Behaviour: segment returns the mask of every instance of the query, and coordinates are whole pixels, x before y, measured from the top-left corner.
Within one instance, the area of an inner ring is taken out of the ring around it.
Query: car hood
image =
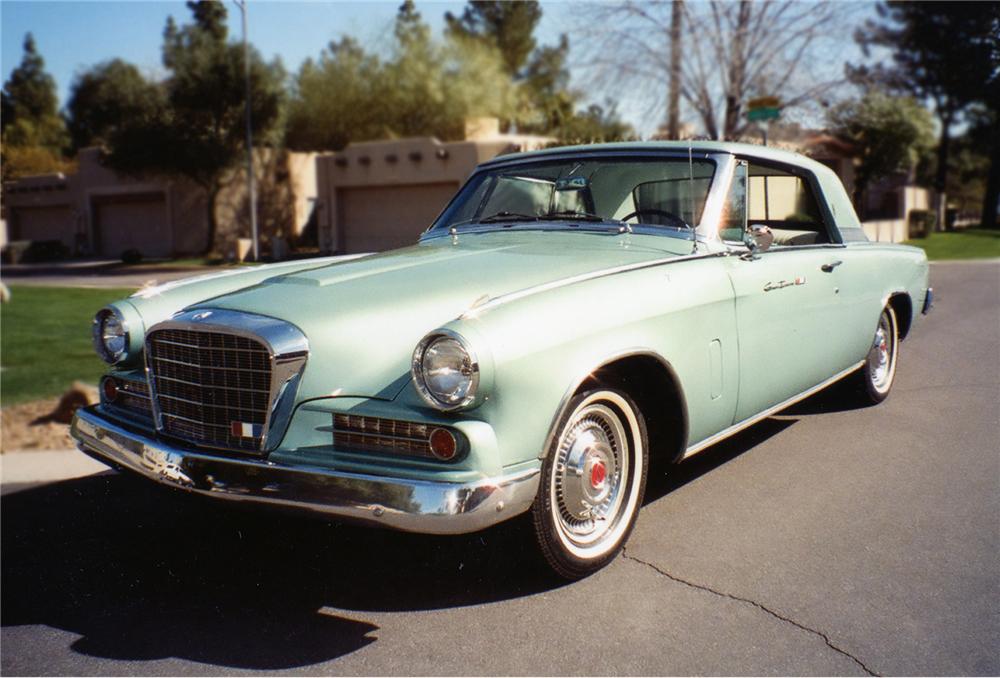
[[[308,338],[310,354],[299,392],[299,400],[332,396],[394,398],[408,382],[412,349],[425,334],[457,317],[474,306],[492,298],[607,269],[690,253],[691,243],[677,238],[556,232],[467,234],[430,240],[408,248],[269,278],[251,287],[196,304],[189,308],[220,308],[260,314],[284,320],[298,326]]]

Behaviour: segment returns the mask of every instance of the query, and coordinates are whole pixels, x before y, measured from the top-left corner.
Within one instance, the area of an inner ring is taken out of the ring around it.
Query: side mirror
[[[744,240],[745,243],[752,253],[760,253],[768,251],[773,243],[774,239],[773,233],[769,227],[765,225],[753,225],[746,234]]]

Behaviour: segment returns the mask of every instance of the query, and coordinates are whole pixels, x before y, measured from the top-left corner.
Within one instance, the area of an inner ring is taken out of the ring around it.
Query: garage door
[[[15,208],[16,237],[11,239],[38,241],[59,240],[72,251],[75,243],[76,221],[71,208],[64,207],[21,207]]]
[[[162,194],[152,196],[134,197],[126,200],[102,201],[95,204],[96,229],[99,250],[103,255],[117,258],[124,252],[131,249],[138,250],[146,258],[171,256],[172,250],[172,240],[167,218],[166,204]]]
[[[459,188],[457,183],[447,182],[399,187],[371,187],[338,189],[337,196],[339,232],[341,237],[337,250],[347,253],[381,251],[414,244],[422,231],[426,229],[440,213]]]

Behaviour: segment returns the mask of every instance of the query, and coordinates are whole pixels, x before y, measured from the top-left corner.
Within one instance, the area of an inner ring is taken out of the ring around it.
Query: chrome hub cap
[[[892,330],[888,316],[884,312],[879,323],[868,358],[870,368],[869,370],[873,386],[880,391],[885,390],[891,379],[892,366],[893,340]]]
[[[580,546],[597,543],[614,527],[623,499],[622,484],[628,473],[627,437],[620,419],[612,410],[602,404],[593,404],[582,409],[568,428],[558,448],[552,489],[554,510],[558,512],[557,524],[564,536],[574,543]]]

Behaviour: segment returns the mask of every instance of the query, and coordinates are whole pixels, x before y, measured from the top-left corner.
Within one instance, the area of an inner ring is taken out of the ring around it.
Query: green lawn
[[[12,286],[11,301],[0,306],[0,403],[4,406],[31,400],[61,395],[75,379],[96,384],[105,367],[92,348],[91,337],[91,321],[96,311],[109,302],[125,297],[133,291],[128,289],[85,289],[19,286]]]
[[[909,240],[905,244],[916,246],[926,250],[928,259],[933,260],[987,258],[1000,257],[1000,230],[974,229],[971,228],[952,232],[937,232],[930,234],[928,238]]]

